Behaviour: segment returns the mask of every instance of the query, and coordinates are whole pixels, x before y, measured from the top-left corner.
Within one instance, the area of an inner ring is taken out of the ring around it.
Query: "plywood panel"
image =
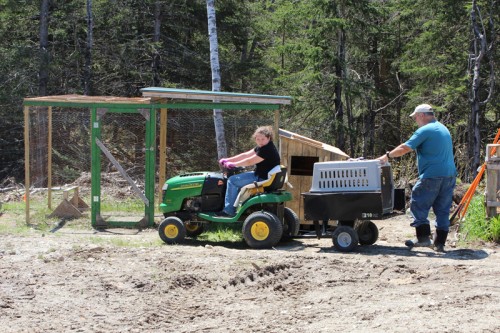
[[[329,161],[336,161],[345,160],[345,158],[344,157],[334,153],[330,153]]]
[[[286,138],[280,137],[279,147],[281,155],[281,164],[288,168],[289,169],[289,164],[290,166],[288,151],[289,144],[290,140]],[[290,170],[288,170],[288,171],[289,172]]]
[[[292,185],[294,189],[289,189],[293,197],[292,201],[287,202],[287,207],[291,208],[299,217],[303,216],[303,212],[301,212],[300,207],[300,203],[302,199],[300,194],[301,192],[301,181],[300,176],[293,176],[289,173],[289,181]],[[298,143],[293,140],[288,140],[288,147],[287,152],[288,158],[287,156],[288,165],[291,165],[290,160],[292,156],[302,156],[303,144]]]
[[[303,148],[302,152],[303,156],[318,156],[321,154],[322,150],[308,145],[304,145]],[[312,176],[300,176],[301,180],[301,193],[307,192],[310,190],[312,183]],[[300,201],[301,223],[304,224],[311,224],[314,222],[304,220],[304,214],[303,199],[301,196]]]

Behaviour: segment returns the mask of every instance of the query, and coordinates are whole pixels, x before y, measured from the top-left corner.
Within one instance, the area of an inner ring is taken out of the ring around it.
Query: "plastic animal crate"
[[[310,192],[366,192],[381,191],[382,185],[382,168],[385,167],[391,168],[388,164],[382,166],[380,162],[376,160],[369,160],[367,161],[349,161],[319,162],[314,164],[313,177],[312,186]],[[390,181],[392,185],[392,176],[389,172]]]
[[[394,187],[392,173],[390,164],[382,164],[377,160],[349,161],[319,162],[314,164],[312,186],[310,192],[302,193],[304,200],[304,217],[308,220],[335,220],[378,219],[387,214],[392,213],[394,206]]]

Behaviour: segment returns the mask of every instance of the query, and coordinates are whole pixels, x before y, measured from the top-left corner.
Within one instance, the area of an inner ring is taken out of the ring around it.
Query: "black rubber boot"
[[[429,224],[425,224],[419,226],[415,228],[416,230],[416,238],[411,240],[406,240],[405,245],[411,248],[414,247],[429,247],[433,244],[432,243],[430,239],[431,231],[430,226]]]
[[[436,231],[433,238],[433,243],[435,251],[440,252],[445,252],[444,249],[445,244],[447,239],[448,233],[447,231],[441,230],[436,229]]]

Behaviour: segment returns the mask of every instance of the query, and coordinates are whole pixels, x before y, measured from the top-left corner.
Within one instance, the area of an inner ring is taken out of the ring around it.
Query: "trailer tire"
[[[291,209],[285,206],[284,211],[284,216],[283,233],[281,238],[282,242],[290,239],[298,235],[300,227],[300,222],[299,218],[295,212]]]
[[[349,252],[353,250],[357,245],[359,240],[357,232],[351,227],[347,226],[338,226],[335,230],[332,235],[332,239],[335,249],[341,252]]]
[[[363,220],[356,223],[355,229],[358,235],[360,245],[370,245],[374,244],[377,240],[379,235],[379,232],[377,226],[371,221],[367,220]]]
[[[273,247],[278,243],[283,233],[283,227],[281,222],[275,214],[264,211],[260,211],[250,214],[244,221],[242,230],[243,236],[247,244],[252,248],[260,249]]]
[[[182,220],[177,217],[172,216],[168,217],[161,222],[158,228],[159,236],[165,243],[170,244],[176,244],[181,242],[184,240],[186,233],[186,229]]]

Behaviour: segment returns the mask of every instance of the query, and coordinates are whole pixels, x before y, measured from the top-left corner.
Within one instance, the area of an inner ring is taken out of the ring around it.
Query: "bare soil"
[[[381,231],[379,239],[375,245],[359,247],[352,253],[341,253],[333,249],[331,238],[302,238],[283,243],[271,250],[253,250],[242,243],[212,243],[190,240],[181,245],[170,246],[161,243],[155,229],[141,231],[116,229],[100,232],[90,229],[75,229],[69,224],[54,233],[33,230],[30,234],[0,234],[0,332],[284,332],[500,332],[500,254],[498,245],[478,244],[474,247],[457,246],[451,233],[446,253],[440,254],[428,248],[408,250],[402,243],[413,231],[406,216],[398,216],[384,221],[374,221]],[[2,215],[0,224],[8,223],[9,216]]]

